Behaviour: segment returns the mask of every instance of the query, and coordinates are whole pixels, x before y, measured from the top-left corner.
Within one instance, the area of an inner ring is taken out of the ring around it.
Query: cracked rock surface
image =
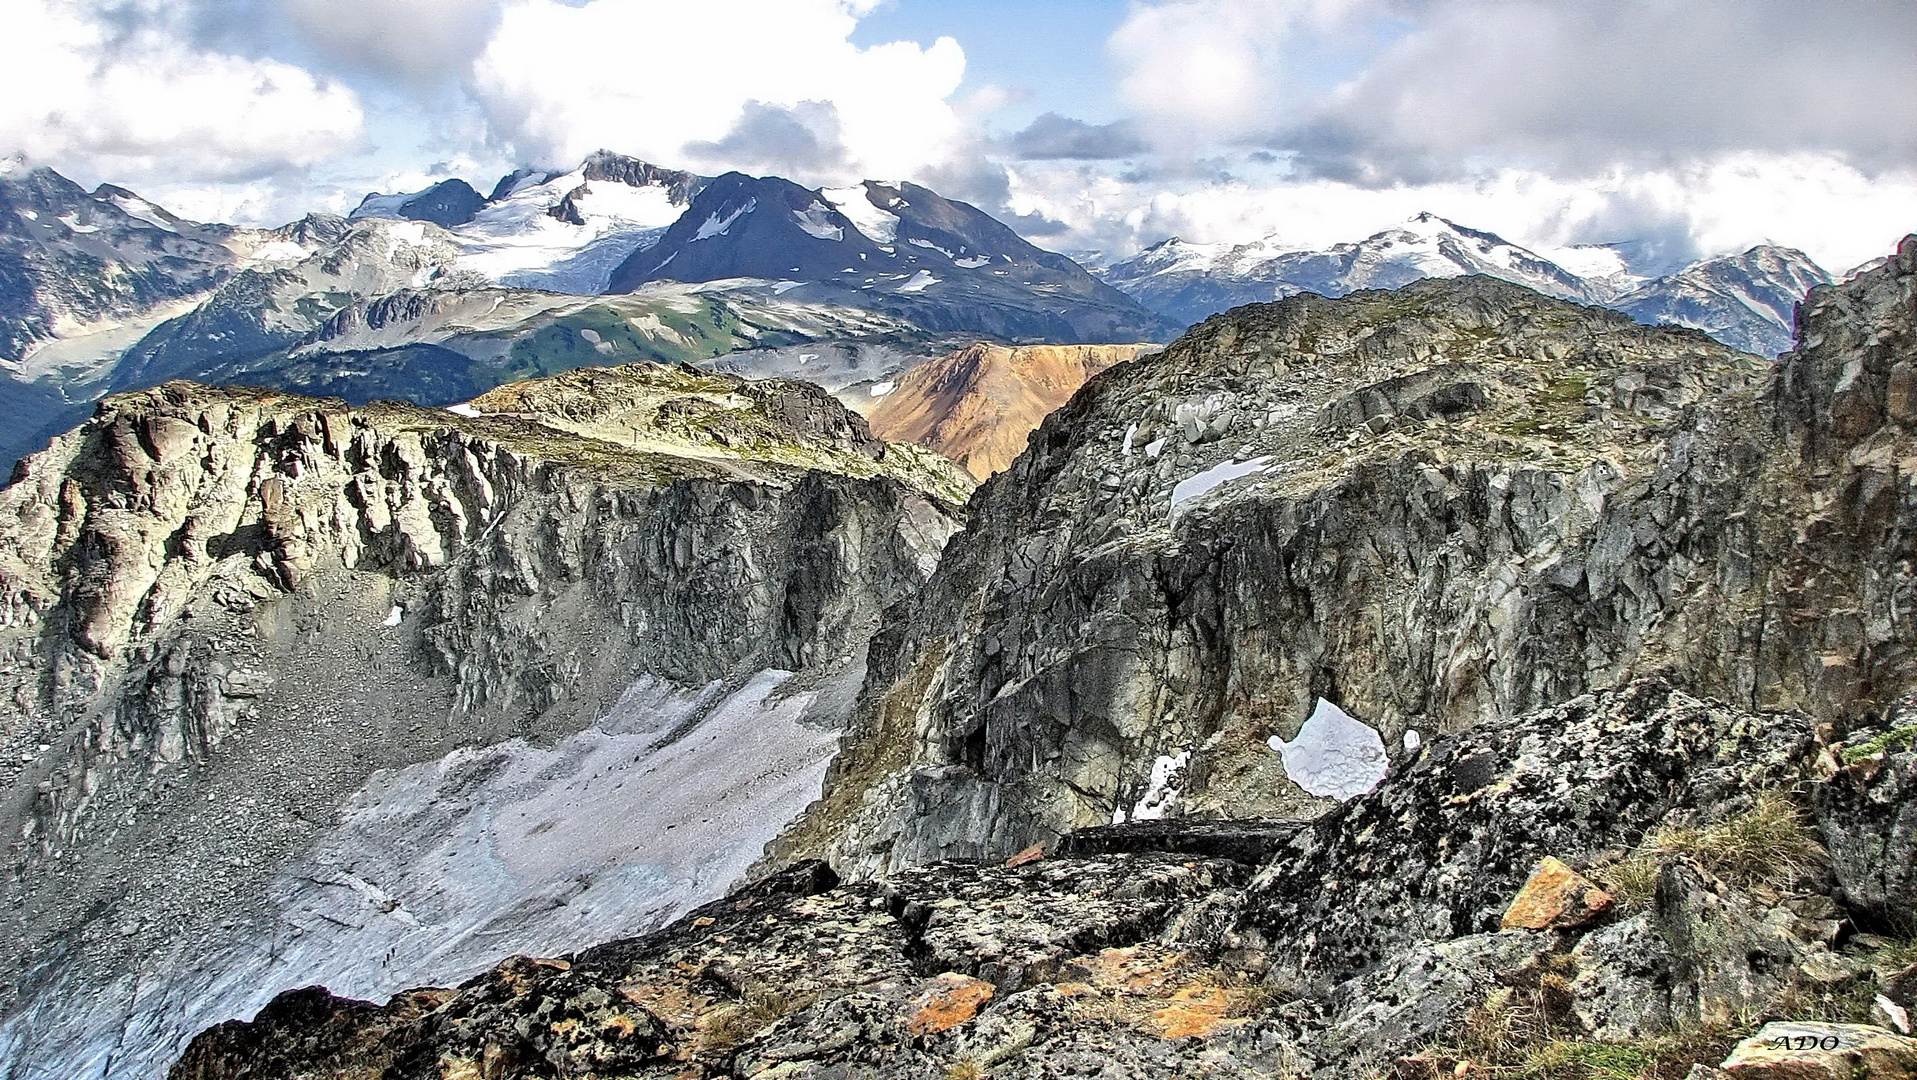
[[[1589,696],[1482,731],[1439,739],[1380,788],[1253,863],[1168,850],[1182,823],[1098,829],[1097,852],[1052,857],[1014,867],[955,861],[897,872],[884,881],[842,882],[821,862],[802,863],[649,935],[550,959],[514,958],[454,989],[414,991],[379,1007],[300,990],[258,1017],[205,1032],[170,1073],[173,1080],[219,1080],[248,1075],[438,1079],[471,1075],[538,1077],[940,1078],[980,1069],[998,1077],[1374,1076],[1456,1030],[1489,999],[1556,986],[1564,1032],[1659,1034],[1686,1008],[1777,1009],[1832,980],[1867,978],[1854,958],[1831,951],[1819,921],[1800,916],[1817,894],[1746,896],[1681,861],[1669,866],[1653,903],[1594,926],[1564,931],[1499,931],[1447,887],[1478,888],[1467,870],[1557,849],[1588,869],[1598,844],[1635,845],[1649,830],[1734,818],[1741,810],[1724,793],[1799,782],[1811,764],[1804,718],[1710,705],[1651,682]],[[1634,773],[1653,757],[1676,759],[1665,774],[1599,785],[1590,798],[1546,805],[1489,769],[1460,810],[1457,767],[1494,742],[1525,761],[1578,714],[1598,718],[1539,770]],[[1432,860],[1426,832],[1383,824],[1406,807],[1428,807],[1456,861]],[[1337,882],[1348,916],[1309,907],[1310,881]],[[1492,872],[1481,881],[1487,907],[1515,892],[1523,877]],[[1362,925],[1371,911],[1394,914],[1401,926]],[[1369,877],[1337,879],[1331,867],[1363,867]],[[1681,731],[1683,746],[1645,736]],[[1218,842],[1193,822],[1194,844]],[[1768,948],[1790,962],[1760,965]]]

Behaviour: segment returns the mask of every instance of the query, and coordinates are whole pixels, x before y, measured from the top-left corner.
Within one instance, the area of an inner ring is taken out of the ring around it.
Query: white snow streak
[[[1268,456],[1262,456],[1243,463],[1228,461],[1181,481],[1173,488],[1170,501],[1170,510],[1174,516],[1180,504],[1202,496],[1230,481],[1256,473],[1266,466],[1272,459]]]
[[[1175,755],[1161,755],[1155,760],[1148,789],[1131,811],[1131,820],[1161,820],[1170,808],[1178,801],[1180,794],[1175,782],[1190,763],[1191,750],[1183,750]]]
[[[719,213],[712,213],[696,232],[693,241],[706,240],[719,235],[725,235],[733,224],[745,215],[756,211],[756,198],[749,198],[746,203],[732,211],[730,215],[721,220]]]

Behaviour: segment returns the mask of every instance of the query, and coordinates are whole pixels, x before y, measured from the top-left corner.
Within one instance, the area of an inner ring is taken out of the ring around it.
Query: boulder
[[[1736,1047],[1720,1068],[1735,1080],[1910,1080],[1917,1077],[1917,1041],[1874,1026],[1799,1022],[1772,1022]]]
[[[1816,787],[1812,798],[1818,826],[1830,854],[1842,901],[1861,926],[1903,934],[1917,933],[1917,751],[1872,756],[1842,769]]]

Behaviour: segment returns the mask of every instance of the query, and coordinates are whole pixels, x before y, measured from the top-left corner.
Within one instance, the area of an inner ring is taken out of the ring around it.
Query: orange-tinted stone
[[[908,1021],[908,1029],[915,1036],[942,1032],[972,1019],[996,991],[992,983],[956,973],[946,973],[937,977],[932,988],[916,1000],[917,1009]]]
[[[1503,929],[1567,929],[1586,925],[1613,906],[1615,901],[1608,893],[1555,857],[1546,856],[1540,863],[1511,904],[1501,921]]]
[[[1042,860],[1045,854],[1043,843],[1032,845],[1009,858],[1004,865],[1009,868],[1022,866]]]

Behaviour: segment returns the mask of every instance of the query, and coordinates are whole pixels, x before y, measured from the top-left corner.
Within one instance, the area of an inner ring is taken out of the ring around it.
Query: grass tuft
[[[708,1048],[728,1048],[745,1042],[807,1003],[799,998],[774,990],[756,987],[749,990],[739,1002],[717,1008],[701,1017],[698,1022],[702,1041]]]
[[[1806,825],[1797,806],[1782,792],[1761,792],[1750,811],[1701,828],[1669,827],[1651,834],[1630,856],[1593,870],[1597,881],[1627,905],[1642,906],[1651,900],[1661,870],[1675,859],[1686,858],[1733,885],[1786,891],[1821,867],[1828,856]]]

